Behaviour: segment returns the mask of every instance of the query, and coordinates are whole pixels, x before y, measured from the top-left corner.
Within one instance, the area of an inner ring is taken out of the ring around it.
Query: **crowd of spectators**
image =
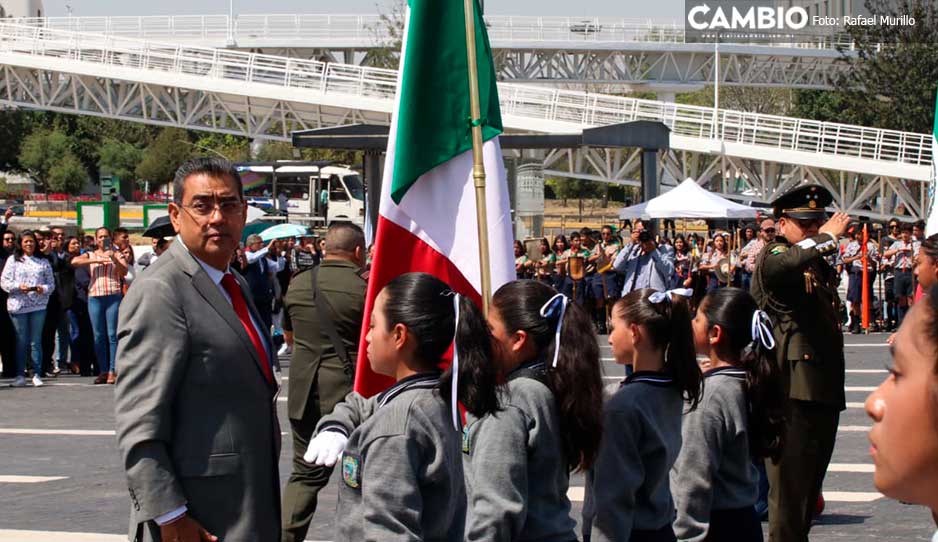
[[[16,232],[7,228],[8,215],[0,220],[3,242],[0,252],[2,283],[0,294],[0,357],[3,378],[13,378],[12,386],[43,386],[43,379],[54,378],[63,373],[95,377],[94,384],[115,384],[119,369],[116,357],[118,312],[122,300],[136,277],[157,261],[173,241],[172,237],[151,239],[151,249],[136,257],[127,228],[100,228],[91,235],[67,236],[61,226]],[[298,272],[319,265],[324,249],[316,236],[265,241],[253,234],[236,253],[231,265],[248,280],[256,304],[266,325],[272,327],[281,355],[291,352],[292,342],[280,325],[283,299],[291,277]]]
[[[660,231],[671,235],[649,234],[649,223],[638,220],[619,232],[611,225],[596,231],[587,228],[534,240],[537,245],[515,242],[515,265],[518,278],[530,278],[545,282],[590,308],[595,307],[594,324],[603,331],[602,303],[594,302],[603,296],[595,285],[600,279],[606,291],[614,289],[618,298],[640,288],[668,289],[689,288],[694,291],[693,299],[698,302],[708,292],[731,285],[749,290],[760,252],[777,235],[775,221],[769,217],[755,222],[722,229],[709,225],[706,231],[679,233],[670,228]],[[936,282],[935,264],[938,260],[938,238],[929,241],[924,235],[924,223],[904,223],[894,218],[881,227],[867,222],[856,222],[841,243],[837,255],[829,259],[844,279],[845,323],[853,332],[860,332],[862,289],[861,237],[864,226],[868,230],[867,263],[869,270],[867,279],[873,329],[895,330],[924,287]]]

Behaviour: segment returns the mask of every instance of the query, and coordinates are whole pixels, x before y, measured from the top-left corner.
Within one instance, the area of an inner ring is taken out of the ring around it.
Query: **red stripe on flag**
[[[440,278],[456,291],[471,298],[477,305],[481,305],[481,296],[453,263],[453,262],[407,230],[382,216],[379,216],[376,232],[375,248],[368,283],[363,323],[360,338],[354,390],[366,397],[379,393],[394,383],[393,379],[373,372],[368,361],[366,337],[375,298],[386,285],[397,276],[410,272],[425,272]]]

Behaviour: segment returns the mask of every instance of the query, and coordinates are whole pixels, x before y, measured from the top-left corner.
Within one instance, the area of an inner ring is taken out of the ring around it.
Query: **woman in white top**
[[[0,277],[0,287],[8,293],[7,308],[16,332],[16,364],[17,376],[12,384],[13,388],[26,386],[25,373],[27,348],[31,348],[34,371],[32,382],[35,387],[42,386],[42,333],[49,297],[55,286],[54,277],[50,264],[46,259],[35,256],[37,244],[34,234],[28,230],[21,233],[13,256],[8,258]]]
[[[874,482],[877,489],[890,498],[929,507],[934,515],[938,514],[938,406],[938,292],[938,286],[933,286],[905,317],[891,347],[893,365],[889,367],[890,375],[867,399],[865,404],[866,412],[874,422],[869,434],[870,452],[875,465]]]

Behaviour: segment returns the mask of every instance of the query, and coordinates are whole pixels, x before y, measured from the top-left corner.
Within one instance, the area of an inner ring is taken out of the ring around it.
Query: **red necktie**
[[[263,373],[270,384],[274,382],[272,371],[266,351],[261,339],[251,319],[247,305],[240,287],[233,275],[227,272],[223,277],[221,283],[225,290],[229,294],[234,309],[259,356]]]

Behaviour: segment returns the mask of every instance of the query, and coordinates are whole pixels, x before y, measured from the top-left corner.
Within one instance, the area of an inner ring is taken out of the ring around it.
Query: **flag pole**
[[[483,159],[483,140],[476,51],[474,11],[474,0],[464,0],[464,4],[470,99],[473,160],[473,175],[475,190],[481,273],[481,294],[484,314],[487,314],[491,295],[491,275],[489,257],[489,251],[486,204],[486,176]]]

